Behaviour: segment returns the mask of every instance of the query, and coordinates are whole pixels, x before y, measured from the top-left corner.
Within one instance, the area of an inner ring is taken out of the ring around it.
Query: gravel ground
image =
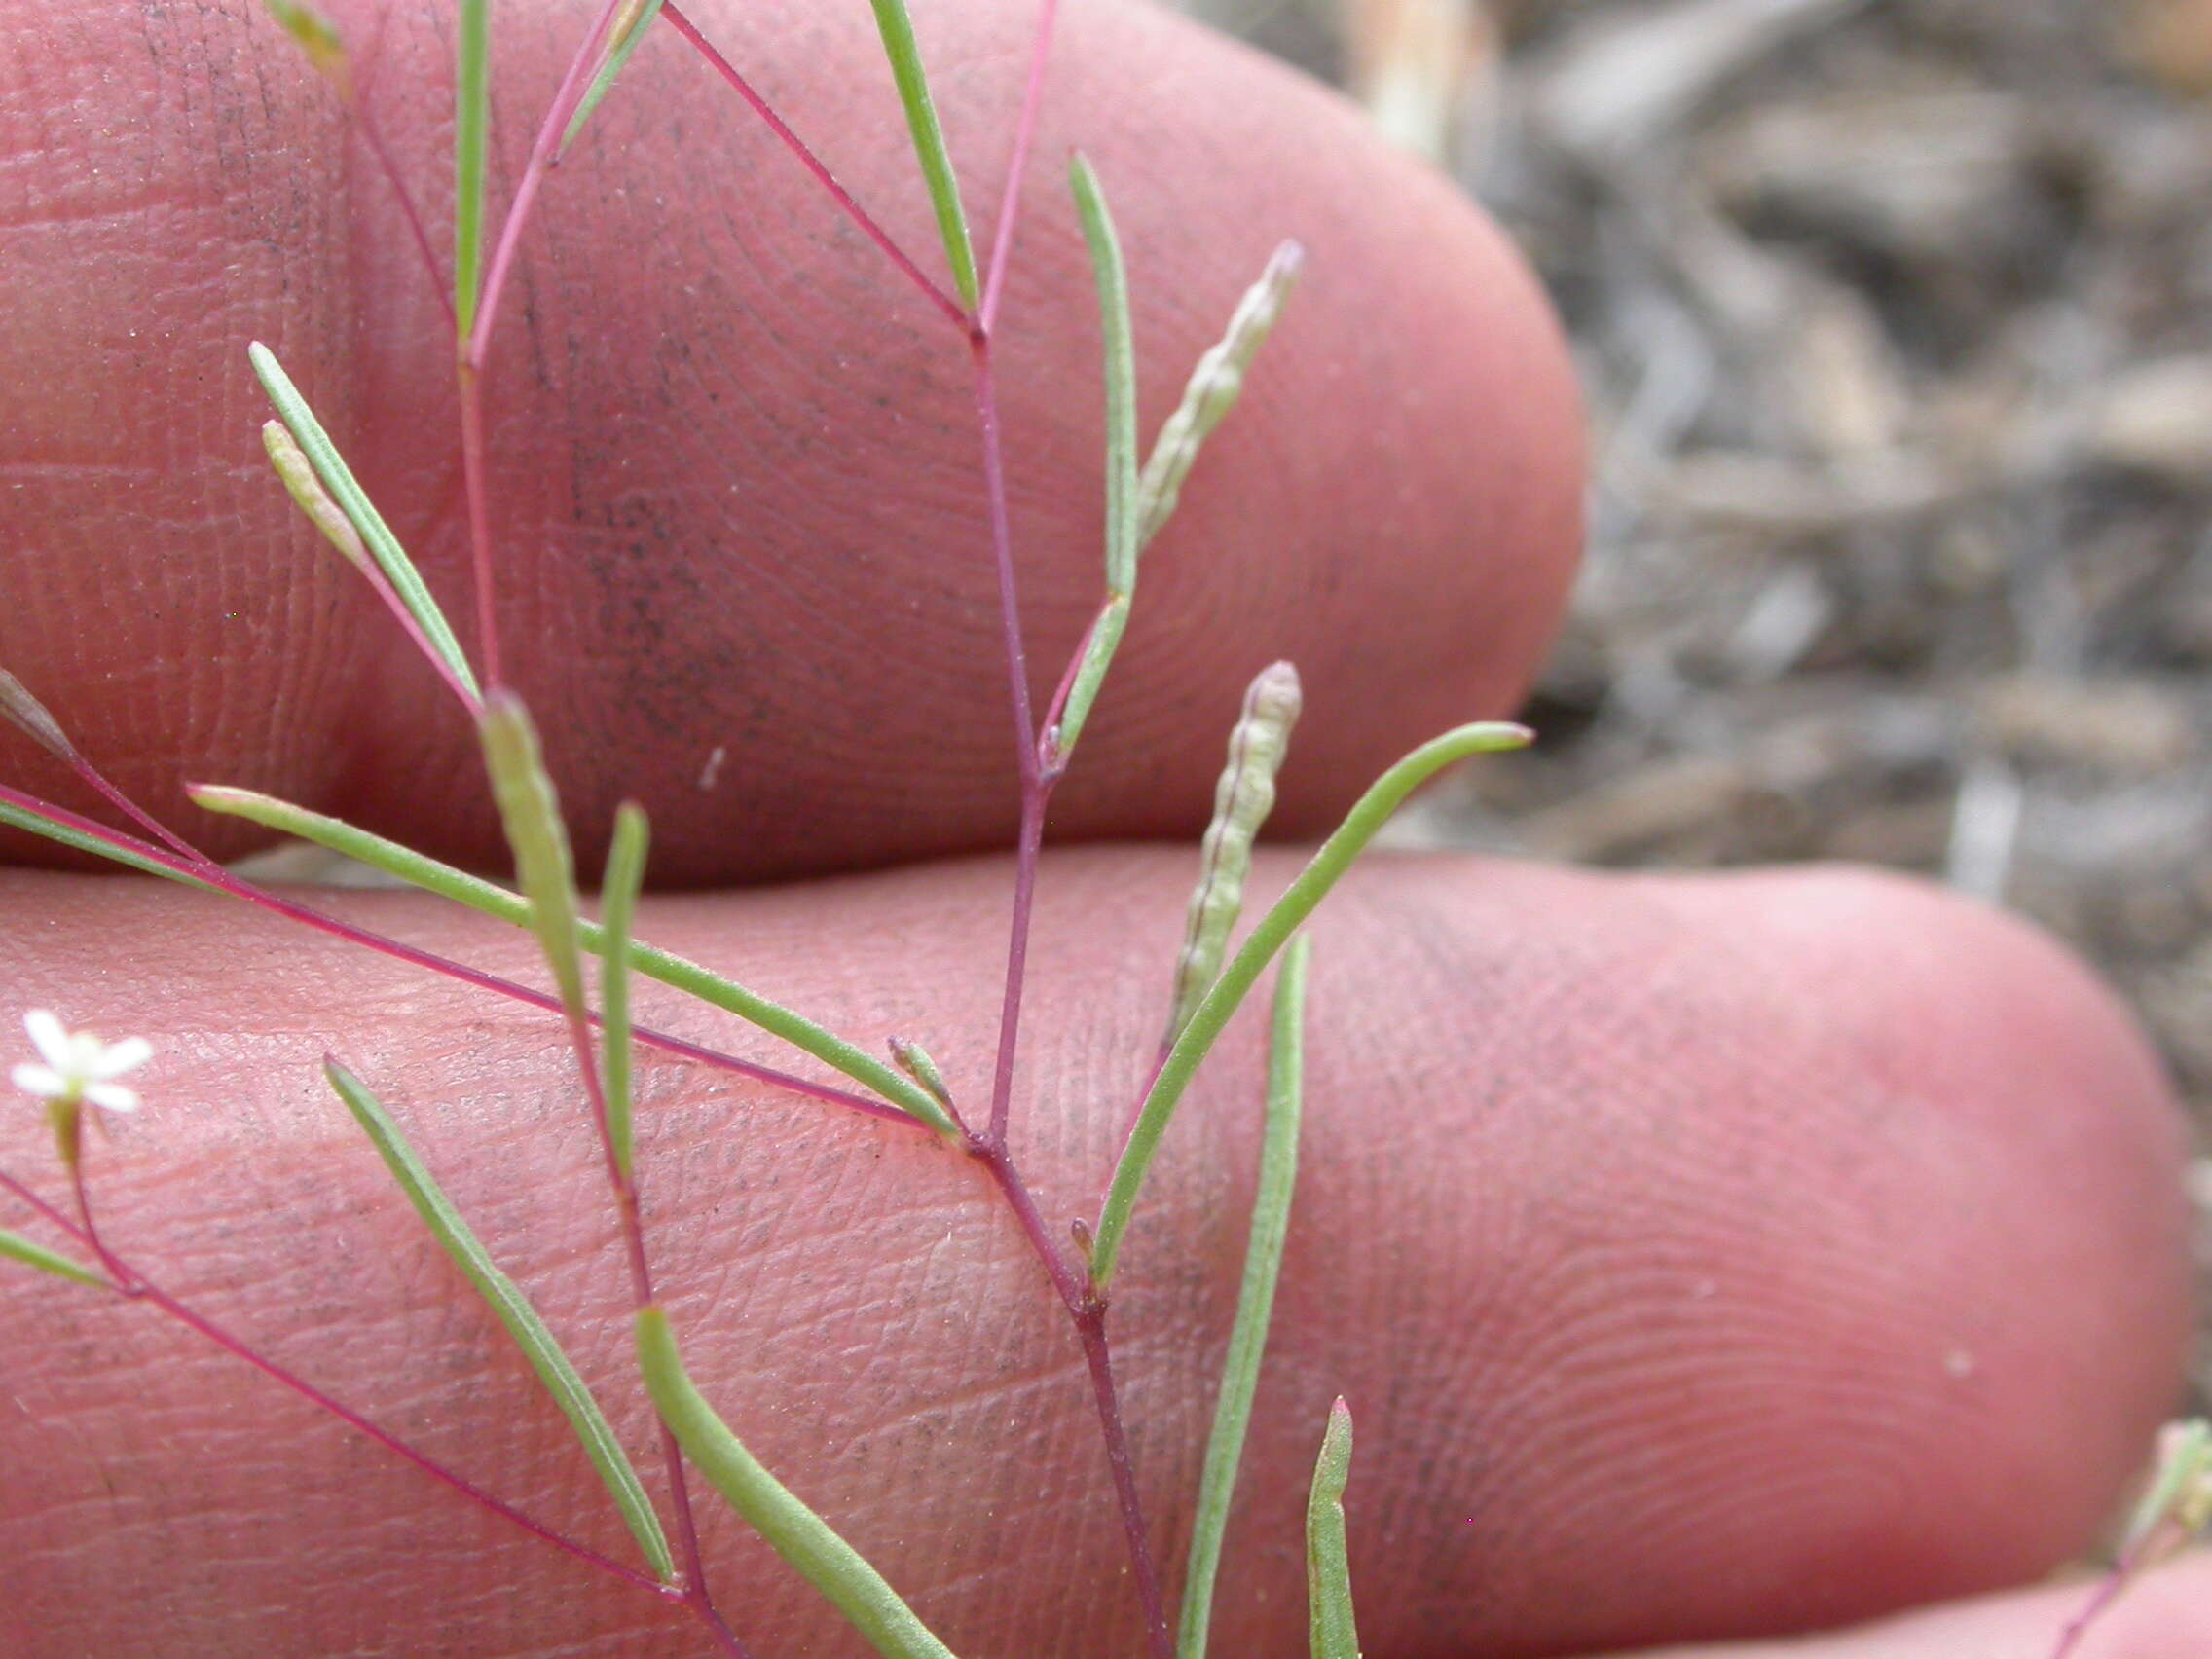
[[[1530,0],[1483,13],[1469,0],[1194,0],[1192,9],[1360,92],[1403,140],[1435,154],[1506,222],[1543,273],[1571,331],[1598,429],[1592,541],[1570,624],[1532,699],[1538,750],[1469,771],[1456,793],[1426,802],[1412,836],[1601,865],[1686,867],[1844,857],[1920,871],[2018,909],[2073,942],[2130,999],[2212,1140],[2212,0]]]

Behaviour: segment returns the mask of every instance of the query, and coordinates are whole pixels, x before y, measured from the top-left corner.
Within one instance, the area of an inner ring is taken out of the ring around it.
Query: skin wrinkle
[[[2166,1399],[2186,1322],[2178,1272],[2111,1295],[2119,1264],[2178,1261],[2179,1207],[2150,1201],[2175,1167],[2171,1125],[2136,1041],[2047,948],[1971,907],[1869,877],[1667,883],[1419,860],[1377,865],[1318,923],[1311,1131],[1244,1515],[1231,1535],[1222,1639],[1270,1651],[1318,1409],[1340,1387],[1378,1421],[1353,1487],[1355,1569],[1373,1587],[1378,1656],[1564,1651],[1829,1609],[2037,1571],[2093,1524]],[[957,1647],[1033,1651],[1062,1627],[1119,1641],[1118,1543],[1084,1391],[1025,1385],[1073,1365],[1071,1338],[968,1165],[903,1131],[718,1083],[655,1102],[645,1164],[656,1261],[704,1385],[767,1457],[908,1582],[982,1585],[932,1603]],[[583,1271],[591,1177],[569,1061],[543,1020],[362,961],[366,1017],[314,989],[340,1028],[299,1039],[295,1067],[258,1053],[222,1118],[148,1114],[98,1166],[102,1202],[163,1269],[204,1219],[177,1183],[232,1196],[237,1235],[169,1275],[221,1279],[207,1309],[408,1421],[532,1512],[607,1524],[603,1504],[493,1335],[477,1375],[418,1366],[457,1327],[425,1277],[418,1230],[362,1154],[340,1158],[311,1070],[323,1043],[367,1055],[427,1126],[425,1147],[502,1262],[551,1297],[588,1377],[620,1374],[619,1274]],[[190,1540],[200,1503],[243,1517],[240,1630],[285,1602],[283,1551],[255,1528],[351,1540],[380,1514],[435,1513],[457,1543],[408,1601],[470,1656],[590,1639],[662,1651],[646,1613],[475,1520],[161,1326],[0,1284],[0,1341],[32,1356],[11,1384],[43,1416],[122,1409],[71,1397],[88,1365],[162,1393],[166,1437],[115,1463],[104,1440],[32,1475],[58,1501],[105,1468]],[[739,939],[749,971],[842,1027],[904,1025],[958,1063],[988,1040],[1000,866],[987,861],[696,905],[660,902],[644,931],[717,960]],[[1190,869],[1187,855],[1054,855],[1039,921],[1040,1090],[1018,1121],[1050,1221],[1088,1204],[1158,1023]],[[1194,1469],[1242,1238],[1225,1204],[1249,1177],[1260,1032],[1246,1019],[1176,1130],[1135,1236],[1116,1315],[1147,1491],[1183,1492]],[[189,1101],[202,1065],[95,967],[154,913],[204,914],[247,954],[275,926],[194,899],[17,877],[0,886],[0,920],[74,906],[57,992],[87,1020],[153,1026],[167,1090]],[[2031,1018],[2050,1051],[1933,1071],[1914,1107],[1955,1139],[1932,1160],[1921,1136],[1868,1138],[1832,1060],[1937,975],[1966,977],[1934,1040],[1948,1044]],[[307,1029],[264,984],[242,1002],[178,926],[163,1021]],[[1647,1021],[1693,1018],[1744,1034],[1667,1090],[1676,1124],[1654,1120],[1634,1055]],[[1562,984],[1591,999],[1579,1030],[1522,1029],[1507,964],[1538,916]],[[500,968],[528,942],[408,901],[349,897],[387,925]],[[766,1651],[844,1652],[787,1581],[738,1582]],[[209,1472],[181,1425],[212,1400],[248,1400],[272,1452]],[[475,1571],[561,1587],[559,1619],[436,1599]],[[1487,1088],[1465,1088],[1418,1033],[1459,1027],[1462,1000],[1482,1009]],[[2036,1208],[2037,1235],[1940,1219],[1982,1185]],[[320,1246],[253,1272],[270,1187]],[[1844,970],[1866,933],[1938,940],[1881,978]],[[1965,1309],[1991,1321],[1970,1387],[1940,1367]],[[1671,958],[1717,965],[1696,1002],[1667,980],[1642,1004],[1636,976]],[[1905,1240],[1851,1193],[1917,1195],[1927,1237]],[[2004,1128],[2028,1096],[2080,1129],[2017,1142]],[[976,1551],[1015,1535],[1023,1572],[975,1578]],[[61,1641],[135,1659],[126,1631],[62,1627]],[[1822,986],[1817,1019],[1765,1020],[1796,983]],[[35,1135],[0,1125],[0,1161],[36,1162]],[[2030,1286],[2020,1265],[2047,1248],[2074,1265]],[[1040,1571],[1078,1587],[1070,1603],[1021,1595]],[[339,946],[295,942],[312,987]],[[1838,1198],[1828,1186],[1839,1156],[1862,1166]],[[1279,888],[1286,862],[1264,855],[1257,885]]]
[[[998,685],[974,668],[990,601],[965,355],[869,249],[851,249],[813,186],[673,39],[633,64],[639,90],[551,180],[494,349],[488,390],[506,633],[571,800],[592,810],[636,788],[656,816],[656,878],[684,883],[878,863],[996,841],[1015,807],[1002,744],[943,745],[943,731],[1004,732]],[[1511,703],[1563,597],[1577,533],[1579,441],[1566,360],[1530,277],[1446,187],[1382,150],[1345,108],[1279,70],[1137,7],[1070,0],[1000,345],[1015,525],[1041,696],[1099,594],[1093,301],[1058,173],[1079,141],[1111,180],[1156,302],[1139,295],[1145,396],[1164,402],[1281,235],[1307,239],[1315,263],[1239,414],[1201,461],[1182,520],[1157,551],[1104,719],[1054,807],[1057,834],[1191,832],[1200,826],[1227,714],[1250,670],[1279,654],[1302,659],[1316,708],[1276,823],[1309,833],[1419,732]],[[394,203],[328,94],[248,0],[228,0],[166,30],[60,121],[58,153],[84,150],[108,107],[142,109],[101,189],[155,175],[170,209],[150,258],[140,224],[102,269],[100,302],[9,378],[35,389],[34,426],[111,410],[102,453],[167,452],[180,462],[129,495],[46,483],[0,539],[0,575],[35,607],[0,629],[0,657],[29,682],[77,687],[56,709],[93,756],[137,757],[121,781],[166,811],[177,774],[255,785],[489,863],[493,844],[461,720],[350,575],[314,545],[252,455],[261,400],[238,352],[256,334],[283,357],[465,629],[465,553],[451,491],[453,392],[438,311]],[[929,250],[927,217],[899,123],[852,120],[853,88],[884,74],[866,15],[805,18],[782,0],[764,16],[713,4],[702,17],[910,246]],[[987,164],[1020,87],[1023,5],[925,7],[932,57],[975,68],[945,89],[979,227],[996,208]],[[440,240],[445,34],[413,6],[394,8],[370,85],[377,120]],[[194,574],[167,605],[117,618],[94,659],[74,660],[38,606],[82,597],[30,576],[41,546],[93,582],[120,562]],[[630,608],[600,603],[600,517],[575,511],[608,481],[667,502],[679,520],[626,579]],[[566,11],[502,25],[498,136],[515,159],[571,20]],[[72,233],[10,267],[5,304],[18,316],[73,302],[96,239]],[[108,11],[147,26],[132,0],[97,0],[40,36],[42,55],[106,62]],[[852,554],[846,586],[794,577],[783,592],[731,577],[732,524],[749,563],[776,571],[841,544]],[[132,358],[86,336],[166,326],[221,277],[226,299],[173,344]],[[111,666],[169,664],[167,716],[101,687]],[[662,401],[695,435],[674,445],[619,416]],[[927,756],[883,813],[875,756]],[[852,672],[856,661],[939,663],[925,686]],[[719,746],[747,790],[698,791],[700,758]],[[672,378],[656,344],[674,332],[697,342],[692,372]],[[206,586],[208,524],[223,524],[220,585]],[[0,121],[50,93],[11,80]],[[340,28],[373,41],[365,6],[340,6]],[[1416,338],[1355,326],[1380,305]],[[589,866],[605,825],[596,809],[578,828]],[[219,493],[191,482],[203,456],[221,467]],[[213,825],[215,850],[237,851],[244,830]],[[250,651],[216,608],[257,627]]]

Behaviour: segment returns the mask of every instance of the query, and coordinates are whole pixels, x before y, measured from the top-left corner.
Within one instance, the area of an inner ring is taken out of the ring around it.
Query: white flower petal
[[[86,1076],[96,1079],[112,1079],[133,1070],[152,1058],[153,1047],[146,1039],[132,1037],[106,1048],[86,1067]]]
[[[140,1104],[139,1096],[127,1087],[112,1083],[95,1081],[87,1084],[84,1090],[85,1098],[92,1104],[111,1112],[128,1113],[136,1111]]]
[[[55,1098],[66,1092],[66,1086],[61,1076],[51,1068],[41,1065],[25,1063],[14,1067],[10,1076],[16,1087],[27,1093],[48,1099]]]
[[[47,1063],[60,1071],[68,1071],[73,1045],[68,1033],[59,1018],[49,1010],[35,1009],[25,1013],[23,1023],[25,1030]]]

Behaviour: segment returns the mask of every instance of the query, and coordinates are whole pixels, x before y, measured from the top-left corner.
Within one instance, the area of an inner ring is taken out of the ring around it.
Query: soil
[[[2030,915],[2091,959],[2139,1014],[2212,1145],[2212,0],[1596,0],[1472,9],[1472,0],[1215,0],[1191,7],[1363,92],[1406,140],[1432,150],[1522,240],[1571,331],[1598,433],[1589,555],[1569,625],[1530,704],[1538,748],[1475,769],[1424,806],[1409,836],[1598,865],[1678,867],[1845,858],[1919,871]]]

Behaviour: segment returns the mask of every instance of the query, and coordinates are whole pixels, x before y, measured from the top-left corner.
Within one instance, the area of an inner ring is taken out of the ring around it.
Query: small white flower
[[[142,1065],[153,1053],[151,1045],[142,1038],[130,1038],[109,1046],[90,1032],[69,1033],[54,1012],[33,1009],[24,1016],[24,1026],[45,1064],[17,1064],[10,1075],[18,1088],[51,1102],[68,1104],[87,1102],[112,1112],[132,1112],[140,1105],[138,1094],[113,1080]]]

